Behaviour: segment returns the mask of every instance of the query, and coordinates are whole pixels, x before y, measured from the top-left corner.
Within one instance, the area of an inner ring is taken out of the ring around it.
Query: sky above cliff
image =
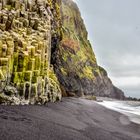
[[[139,6],[140,4],[140,0],[84,0],[76,0],[81,12],[82,16],[83,17],[89,34],[89,38],[93,46],[94,52],[96,53],[96,57],[99,65],[103,66],[107,70],[110,77],[114,84],[120,88],[123,89],[127,96],[131,96],[140,97],[140,15],[139,17],[140,10]]]

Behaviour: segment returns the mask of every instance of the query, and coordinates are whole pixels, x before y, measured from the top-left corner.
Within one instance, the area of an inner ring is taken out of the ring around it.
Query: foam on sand
[[[137,104],[134,102],[118,101],[104,101],[97,104],[99,104],[105,106],[105,107],[110,109],[113,110],[117,111],[126,115],[129,119],[129,120],[138,124],[140,124],[140,103],[138,104]],[[119,119],[122,120],[123,120],[123,118]]]

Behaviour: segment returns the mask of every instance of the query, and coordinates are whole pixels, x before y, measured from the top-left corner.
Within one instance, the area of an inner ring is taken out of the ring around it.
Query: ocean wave
[[[100,103],[97,103],[106,107],[115,111],[117,111],[124,114],[128,116],[131,121],[136,123],[140,124],[140,105],[139,105],[140,103],[137,103],[137,106],[135,102],[118,101],[117,101],[104,101]]]

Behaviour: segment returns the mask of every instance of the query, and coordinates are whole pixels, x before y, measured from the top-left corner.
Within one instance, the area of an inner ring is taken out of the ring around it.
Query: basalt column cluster
[[[39,103],[43,104],[49,101],[55,101],[61,99],[61,92],[59,87],[59,83],[55,75],[53,70],[53,66],[50,64],[51,52],[52,38],[52,34],[57,37],[58,31],[56,31],[59,22],[56,20],[60,18],[53,15],[56,14],[59,16],[59,3],[61,2],[49,0],[0,0],[0,91],[0,102],[5,103],[20,104],[21,102],[34,104],[35,103]]]

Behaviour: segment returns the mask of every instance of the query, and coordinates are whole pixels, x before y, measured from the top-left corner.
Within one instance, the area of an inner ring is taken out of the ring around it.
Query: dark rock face
[[[108,77],[107,73],[102,67],[98,66],[95,55],[93,52],[91,45],[87,37],[87,32],[82,18],[79,10],[76,4],[71,0],[62,0],[62,15],[63,35],[63,39],[59,47],[55,52],[55,57],[52,59],[56,58],[53,64],[63,92],[63,96],[72,96],[93,95],[110,97],[120,99],[124,99],[124,93],[113,85],[111,81]]]

